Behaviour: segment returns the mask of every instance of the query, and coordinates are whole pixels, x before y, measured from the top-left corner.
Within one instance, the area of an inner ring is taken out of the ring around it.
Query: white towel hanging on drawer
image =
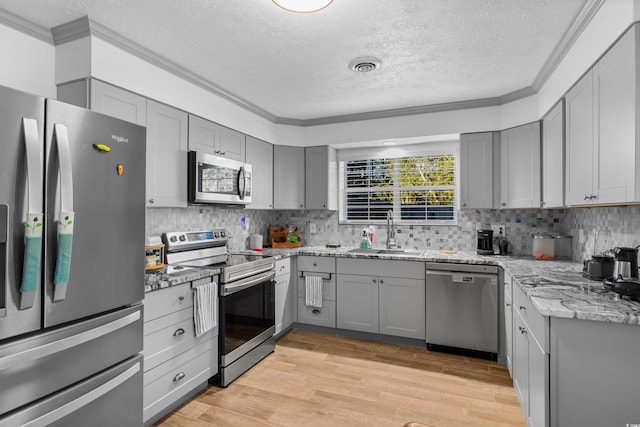
[[[305,302],[306,306],[313,307],[321,308],[323,301],[323,277],[305,276],[305,296],[306,294]]]
[[[194,317],[195,335],[198,337],[217,326],[217,295],[218,285],[216,281],[213,281],[209,283],[196,286],[193,287],[194,297],[193,311]]]

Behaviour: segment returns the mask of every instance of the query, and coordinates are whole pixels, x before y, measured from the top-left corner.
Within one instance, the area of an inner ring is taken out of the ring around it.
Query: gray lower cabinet
[[[425,267],[423,262],[340,258],[337,262],[337,309],[336,320],[338,328],[383,334],[425,340]],[[362,271],[374,275],[362,275]]]
[[[541,315],[521,289],[513,285],[513,304],[512,308],[513,328],[513,340],[512,375],[514,386],[527,422],[530,427],[549,427],[549,317]]]
[[[291,283],[291,258],[288,257],[276,260],[275,265],[276,271],[275,282],[275,333],[278,334],[290,327],[293,322],[294,303],[293,298],[294,295]]]
[[[337,279],[337,314],[336,323],[338,328],[367,332],[379,333],[379,317],[378,313],[379,307],[379,278],[375,276],[340,274]]]
[[[336,328],[336,259],[333,257],[328,257],[301,255],[297,259],[298,283],[298,323],[332,328]],[[322,307],[311,307],[306,304],[306,292],[305,277],[314,276],[322,277]]]
[[[512,361],[513,355],[513,329],[514,331],[513,322],[513,312],[512,293],[513,279],[510,273],[505,271],[504,278],[504,296],[503,301],[505,324],[505,345],[506,361],[509,372],[513,378],[513,365]]]
[[[210,277],[147,293],[144,302],[144,327],[143,350],[144,360],[143,417],[145,425],[149,425],[166,414],[197,391],[206,387],[209,378],[217,373],[218,354],[217,327],[198,338],[194,334],[192,283],[196,285],[212,282]]]

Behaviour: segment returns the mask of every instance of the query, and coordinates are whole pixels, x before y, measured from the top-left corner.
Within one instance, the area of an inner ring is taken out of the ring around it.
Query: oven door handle
[[[221,296],[225,296],[230,295],[234,293],[251,287],[257,284],[264,282],[273,280],[275,276],[275,271],[268,271],[257,275],[251,276],[241,280],[227,284],[222,287]]]

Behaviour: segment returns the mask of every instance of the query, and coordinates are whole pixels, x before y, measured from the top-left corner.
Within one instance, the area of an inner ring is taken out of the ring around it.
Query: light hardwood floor
[[[492,362],[455,355],[433,352],[418,348],[372,342],[298,330],[293,330],[277,342],[276,351],[246,373],[225,389],[210,387],[195,398],[157,423],[158,427],[266,426],[389,426],[400,427],[409,422],[441,427],[474,426],[526,426],[507,368]]]

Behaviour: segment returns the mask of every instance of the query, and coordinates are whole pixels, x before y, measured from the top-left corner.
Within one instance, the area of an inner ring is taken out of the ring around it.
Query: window
[[[350,159],[340,161],[340,187],[341,192],[340,221],[344,223],[372,223],[386,221],[387,211],[392,210],[395,223],[419,223],[450,224],[455,223],[456,191],[456,161],[455,150],[450,148],[449,152],[433,153],[418,153],[362,159]]]

